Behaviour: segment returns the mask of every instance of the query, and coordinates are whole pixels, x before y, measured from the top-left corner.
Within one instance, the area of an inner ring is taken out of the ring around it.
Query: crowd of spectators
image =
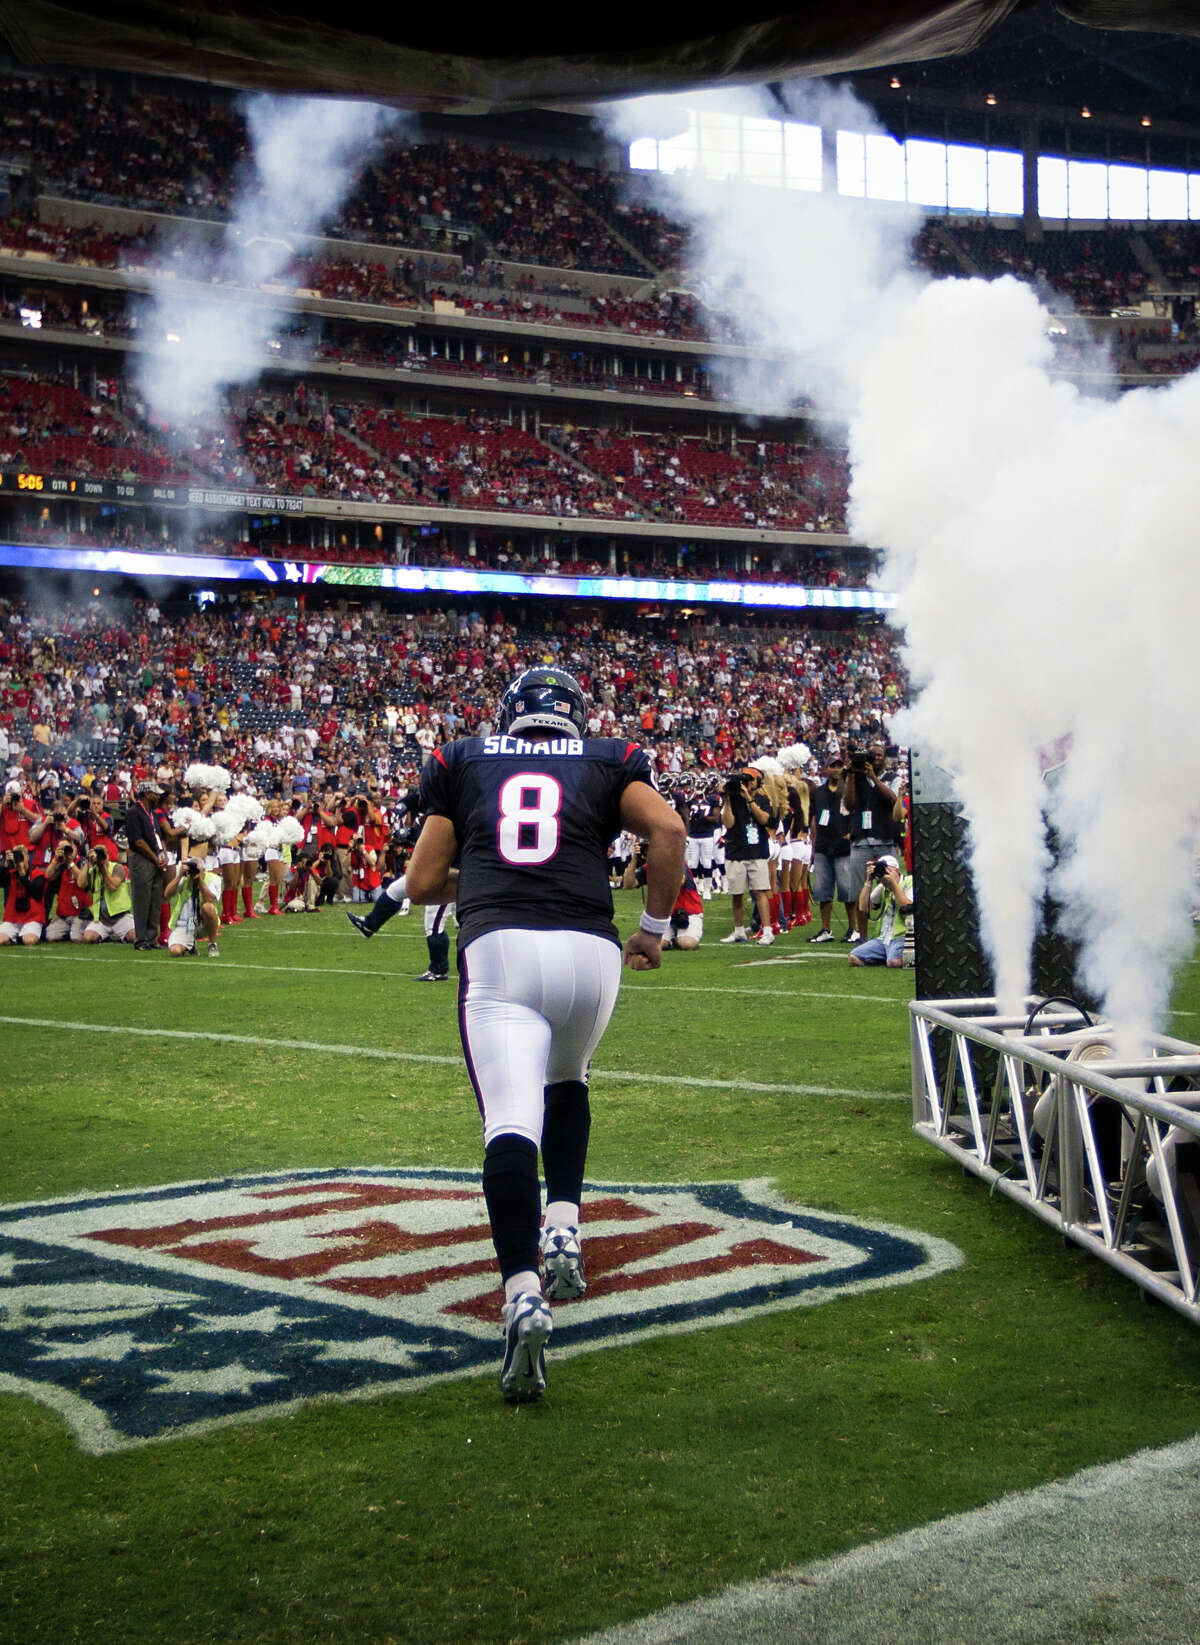
[[[1136,305],[1145,294],[1149,281],[1131,242],[1131,231],[1118,225],[1087,231],[1070,230],[1046,232],[1040,239],[1029,239],[1021,229],[1000,227],[983,219],[964,222],[949,220],[944,228],[968,259],[963,272],[974,269],[988,278],[1008,273],[1063,295],[1079,313],[1109,314],[1114,309]]]
[[[390,138],[325,231],[331,235],[433,252],[457,273],[462,287],[502,287],[502,262],[641,277],[666,274],[688,263],[688,232],[649,202],[643,181],[570,156],[414,134],[411,129]],[[236,104],[208,92],[150,93],[67,76],[29,76],[13,73],[0,77],[4,94],[0,138],[9,153],[29,160],[46,189],[71,197],[208,220],[227,218],[248,145],[245,121]],[[934,273],[1014,273],[1064,294],[1080,312],[1102,313],[1137,302],[1149,279],[1132,241],[1141,232],[1168,282],[1195,281],[1196,240],[1185,225],[1052,231],[1037,239],[987,220],[929,221],[915,241],[911,258]],[[56,256],[73,249],[89,261],[138,263],[138,247],[119,246],[122,237],[99,230],[84,231],[75,243],[27,224],[26,248]],[[321,270],[311,288],[362,300],[405,301],[405,280],[349,268]],[[704,315],[695,329],[681,317],[677,336],[717,337],[712,316]],[[622,324],[654,332],[656,316],[642,316],[635,305]],[[558,323],[545,315],[529,310],[519,317]],[[514,308],[524,294],[518,290],[503,297]],[[203,254],[191,246],[185,254],[203,264]]]
[[[630,437],[574,426],[547,432],[565,452],[616,487],[616,502],[627,518],[656,518],[685,523],[773,529],[844,531],[848,481],[844,462],[830,453],[786,446],[777,442],[742,441],[728,450],[660,435]]]
[[[67,475],[93,475],[135,481],[216,481],[234,487],[336,500],[542,515],[812,530],[844,530],[845,466],[835,456],[773,442],[722,450],[702,441],[665,435],[631,439],[583,428],[556,430],[554,443],[512,423],[475,414],[462,418],[407,415],[348,397],[335,402],[301,377],[288,392],[240,391],[231,397],[228,418],[158,431],[147,425],[138,395],[116,378],[97,379],[101,398],[90,398],[67,380],[0,373],[0,468],[27,467]]]
[[[115,396],[112,380],[103,378],[104,398],[95,401],[68,383],[0,374],[0,468],[30,468],[46,472],[148,481],[161,480],[179,468],[167,447],[147,428],[140,428],[134,440],[130,428],[115,416],[106,403]]]
[[[801,740],[818,752],[887,727],[906,690],[891,631],[881,627],[823,628],[799,621],[770,628],[725,629],[714,616],[663,619],[634,629],[604,623],[593,611],[442,608],[415,615],[382,609],[286,609],[283,602],[249,599],[208,609],[162,610],[151,601],[120,608],[101,602],[41,610],[5,598],[0,601],[0,767],[79,788],[85,779],[211,760],[251,774],[268,793],[371,773],[385,786],[403,788],[437,743],[494,726],[498,699],[514,673],[539,662],[571,669],[594,703],[593,735],[629,735],[648,745],[664,774],[723,768],[731,760]]]

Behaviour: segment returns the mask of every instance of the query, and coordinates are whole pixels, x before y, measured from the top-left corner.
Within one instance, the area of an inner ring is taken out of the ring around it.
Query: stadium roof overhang
[[[152,6],[117,8],[90,0],[0,0],[0,46],[16,64],[38,69],[101,68],[206,81],[229,87],[364,97],[426,112],[467,113],[592,103],[647,92],[853,74],[857,88],[879,70],[915,69],[913,93],[945,99],[985,81],[995,95],[1071,105],[1087,100],[1117,115],[1190,121],[1200,50],[1200,3],[1192,0],[977,0],[797,0],[785,9],[775,0],[747,0],[723,30],[712,30],[712,13],[673,7],[638,12],[625,28],[610,8],[572,8],[543,2],[475,11],[465,32],[460,13],[367,4],[340,14],[322,0],[158,0]]]

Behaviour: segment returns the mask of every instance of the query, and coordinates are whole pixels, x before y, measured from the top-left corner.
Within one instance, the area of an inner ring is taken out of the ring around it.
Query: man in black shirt
[[[777,821],[761,788],[762,773],[755,766],[748,766],[733,775],[725,785],[721,819],[725,825],[726,883],[731,895],[734,929],[721,943],[741,943],[749,940],[744,927],[743,901],[745,891],[750,890],[758,911],[761,928],[758,943],[769,946],[774,941],[770,912],[770,831]]]
[[[578,1225],[589,1129],[588,1066],[617,1000],[622,952],[613,916],[607,859],[608,843],[621,828],[648,839],[646,912],[624,947],[624,961],[634,969],[657,968],[684,866],[684,825],[653,785],[648,756],[635,742],[585,738],[589,709],[576,681],[556,669],[535,668],[522,673],[503,696],[495,736],[459,740],[436,750],[422,773],[421,802],[427,817],[406,872],[407,893],[415,903],[457,902],[460,1034],[484,1129],[483,1189],[506,1298],[503,1313],[507,1344],[499,1384],[507,1402],[537,1400],[545,1388],[544,1347],[552,1326],[548,1300],[568,1300],[586,1289]],[[546,1178],[547,1204],[540,1238],[539,1146]],[[539,1275],[539,1247],[546,1275],[545,1295]]]
[[[868,864],[894,848],[895,830],[894,815],[898,807],[897,795],[878,775],[883,767],[882,744],[869,749],[852,749],[844,783],[845,809],[848,815],[851,845],[850,856],[850,884],[857,920],[857,940],[864,943],[867,939],[868,909],[862,905],[861,895],[866,879]]]
[[[840,756],[832,755],[826,760],[824,782],[812,791],[810,801],[813,893],[819,908],[822,929],[809,940],[815,943],[826,943],[835,940],[830,926],[834,896],[843,903],[847,924],[846,941],[855,940],[855,898],[851,893],[850,866],[850,822],[844,806],[844,767]]]
[[[128,862],[136,948],[145,951],[156,949],[159,924],[159,916],[166,876],[167,854],[154,809],[163,791],[155,780],[148,779],[139,783],[135,799],[125,814],[124,826],[128,844]]]

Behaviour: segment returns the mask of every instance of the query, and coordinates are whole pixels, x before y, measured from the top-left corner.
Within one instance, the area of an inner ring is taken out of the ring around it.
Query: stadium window
[[[1200,174],[1188,174],[1188,219],[1200,219]]]
[[[1148,173],[1146,168],[1112,164],[1109,168],[1108,191],[1109,217],[1122,221],[1146,220],[1148,216]]]
[[[1108,215],[1108,167],[1102,162],[1069,161],[1067,169],[1068,216],[1074,219],[1105,219]]]
[[[988,206],[988,153],[984,148],[959,145],[947,145],[946,154],[947,186],[947,204],[950,210],[986,213]]]
[[[912,203],[935,208],[945,208],[947,203],[947,176],[946,145],[938,142],[910,139],[904,146],[907,175],[907,198]]]
[[[987,154],[987,210],[991,215],[1021,216],[1024,208],[1024,178],[1023,157],[1019,151],[988,149]]]
[[[1067,163],[1064,159],[1046,156],[1039,156],[1037,166],[1038,214],[1044,218],[1066,220],[1068,213]]]
[[[628,158],[630,168],[635,170],[656,171],[660,169],[658,140],[654,138],[641,138],[630,144]]]
[[[695,112],[689,116],[689,128],[676,136],[658,141],[659,168],[665,175],[681,170],[695,170],[698,158],[698,135]]]
[[[839,130],[836,135],[837,187],[839,195],[858,198],[866,197],[866,185],[865,138],[863,134]]]
[[[866,189],[868,198],[903,202],[905,198],[906,179],[905,172],[905,147],[887,135],[868,135],[865,141]]]
[[[1186,220],[1189,215],[1189,179],[1186,173],[1151,169],[1149,173],[1149,217],[1155,220]]]
[[[820,126],[788,122],[784,126],[785,178],[787,187],[820,192],[822,185],[822,140]]]
[[[723,179],[736,175],[740,168],[740,147],[739,116],[705,110],[698,115],[698,136],[700,164],[706,175],[715,179]]]
[[[783,122],[765,119],[745,117],[740,122],[742,170],[747,180],[779,187],[783,181]]]

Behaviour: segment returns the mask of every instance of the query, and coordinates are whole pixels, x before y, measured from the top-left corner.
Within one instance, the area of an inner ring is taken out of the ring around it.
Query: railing
[[[1090,1023],[1083,1011],[1067,1002],[1029,1002],[1030,1017],[1002,1017],[991,998],[911,1002],[913,1129],[926,1140],[1137,1284],[1200,1325],[1200,1048],[1166,1036],[1151,1035],[1143,1057],[1119,1056],[1110,1023]]]

